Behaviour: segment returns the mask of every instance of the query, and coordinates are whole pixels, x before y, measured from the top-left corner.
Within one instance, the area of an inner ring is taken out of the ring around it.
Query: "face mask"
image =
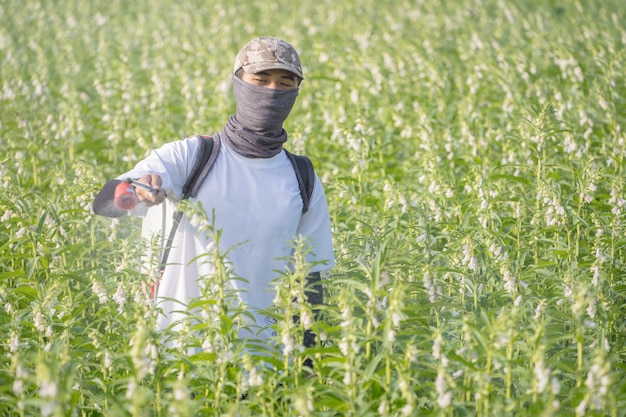
[[[283,124],[290,112],[295,102],[298,92],[298,88],[286,90],[265,88],[265,87],[254,85],[246,82],[236,75],[233,75],[233,89],[237,104],[236,118],[242,127],[255,133],[262,136],[271,137],[277,136],[281,134]]]
[[[298,93],[298,89],[283,90],[277,89],[271,89],[247,83],[237,76],[233,74],[233,88],[237,103],[236,115],[231,116],[222,133],[223,139],[231,148],[241,155],[251,158],[270,158],[281,152],[283,143],[287,142],[287,133],[282,127],[294,104]]]

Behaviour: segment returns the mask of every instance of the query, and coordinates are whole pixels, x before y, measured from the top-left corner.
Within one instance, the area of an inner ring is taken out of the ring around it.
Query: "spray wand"
[[[114,204],[118,209],[127,211],[133,209],[139,202],[135,188],[138,187],[146,190],[155,196],[158,192],[158,190],[148,185],[139,182],[133,179],[128,178],[123,180],[116,186],[114,194]]]

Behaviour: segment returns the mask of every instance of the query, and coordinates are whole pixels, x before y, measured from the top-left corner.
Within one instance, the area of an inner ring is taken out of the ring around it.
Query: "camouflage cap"
[[[288,43],[280,39],[273,37],[262,36],[249,41],[239,52],[236,58],[234,68],[234,73],[241,68],[248,73],[256,73],[270,69],[283,69],[291,72],[303,79],[301,64],[296,50]]]

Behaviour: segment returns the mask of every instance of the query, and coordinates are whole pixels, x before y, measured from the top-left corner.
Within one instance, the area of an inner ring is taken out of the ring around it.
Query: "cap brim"
[[[261,72],[266,70],[277,69],[281,69],[286,70],[292,73],[301,79],[304,79],[302,72],[296,68],[292,66],[286,64],[278,63],[269,63],[265,62],[261,63],[246,65],[242,67],[245,72],[250,73],[256,73]]]

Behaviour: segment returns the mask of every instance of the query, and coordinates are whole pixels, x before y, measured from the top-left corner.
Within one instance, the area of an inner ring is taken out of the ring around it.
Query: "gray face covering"
[[[236,114],[230,118],[222,133],[222,137],[232,149],[243,156],[253,158],[266,158],[274,156],[281,152],[283,143],[287,142],[287,133],[282,127],[294,104],[298,93],[298,88],[288,90],[272,89],[254,85],[246,82],[236,75],[233,75],[233,89],[237,104]]]

